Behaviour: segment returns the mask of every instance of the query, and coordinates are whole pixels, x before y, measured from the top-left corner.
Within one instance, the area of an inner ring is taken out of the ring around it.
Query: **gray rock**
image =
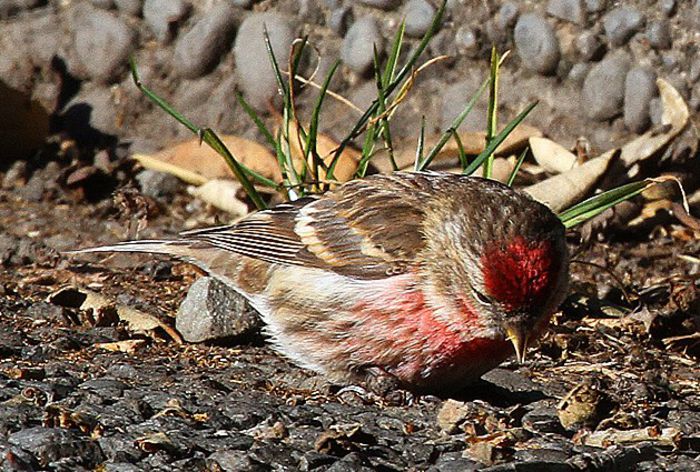
[[[114,0],[116,7],[121,11],[134,16],[140,16],[143,6],[143,0]]]
[[[188,342],[197,342],[221,340],[251,335],[259,330],[261,323],[259,316],[247,303],[243,297],[221,282],[211,277],[202,277],[191,286],[185,299],[180,306],[176,319],[176,328]]]
[[[62,116],[64,126],[70,134],[80,140],[90,141],[94,139],[93,133],[112,135],[118,134],[119,129],[116,118],[114,97],[108,88],[98,88],[81,90],[65,107]]]
[[[665,16],[670,17],[674,15],[676,11],[676,7],[677,5],[675,0],[662,0],[660,3],[660,8],[662,12]]]
[[[586,12],[583,4],[583,0],[549,0],[546,10],[548,14],[560,19],[571,22],[576,24],[583,25],[586,18]]]
[[[602,61],[592,67],[584,82],[582,90],[582,105],[586,110],[588,117],[598,121],[603,121],[618,115],[622,110],[625,91],[625,78],[631,62],[630,56],[625,51],[617,51],[607,55]]]
[[[669,49],[672,45],[672,40],[669,22],[666,20],[654,20],[649,23],[647,27],[646,34],[650,44],[657,49]]]
[[[268,13],[255,13],[247,17],[240,26],[234,46],[234,54],[236,62],[236,72],[245,98],[252,106],[258,109],[264,109],[272,98],[277,95],[277,84],[265,44],[263,31],[266,24],[271,46],[279,64],[286,63],[290,47],[294,38],[294,27],[291,19],[278,13]]]
[[[510,2],[504,2],[501,6],[497,14],[497,24],[500,30],[506,30],[510,28],[515,24],[519,14],[519,9],[516,3]]]
[[[615,46],[619,46],[623,45],[644,25],[645,19],[643,15],[636,8],[627,6],[622,6],[612,10],[603,17],[603,25],[607,38],[611,45]]]
[[[175,28],[188,14],[190,10],[190,4],[184,0],[146,0],[143,7],[143,14],[144,20],[159,41],[166,43],[170,42],[173,38]]]
[[[383,48],[383,40],[377,22],[373,16],[364,16],[356,21],[350,28],[343,41],[341,49],[341,59],[350,69],[359,74],[367,72],[372,66],[374,58],[374,48],[381,52]]]
[[[371,7],[378,8],[384,10],[390,10],[395,8],[399,5],[400,1],[398,0],[359,0],[359,3],[361,3]]]
[[[0,185],[0,188],[7,189],[12,189],[18,187],[20,187],[25,184],[29,174],[26,160],[16,160],[9,167],[4,176]]]
[[[232,4],[238,7],[245,8],[249,8],[253,5],[253,0],[232,0]]]
[[[8,442],[34,455],[41,464],[47,464],[65,458],[75,458],[79,464],[92,468],[103,460],[102,452],[95,442],[81,437],[72,431],[56,428],[44,428],[39,426],[18,431],[9,435]]]
[[[135,34],[127,24],[120,19],[105,11],[85,8],[79,8],[74,19],[75,36],[74,45],[77,57],[84,70],[86,76],[99,82],[108,83],[118,80],[121,73],[126,70],[128,57],[135,45]]]
[[[204,17],[198,21],[192,29],[178,39],[175,48],[173,60],[174,69],[180,77],[191,79],[201,76],[210,71],[217,65],[222,55],[228,50],[235,27],[236,12],[235,7],[224,1],[208,11]]]
[[[700,57],[696,57],[692,62],[688,74],[688,80],[692,83],[697,82],[700,77]]]
[[[328,19],[328,25],[331,30],[339,36],[343,36],[346,32],[352,20],[352,9],[348,6],[342,6],[332,10]]]
[[[660,97],[655,97],[650,100],[649,107],[649,113],[651,122],[654,126],[658,126],[662,125],[663,105],[661,101]]]
[[[605,9],[606,4],[606,0],[585,0],[585,4],[587,12],[593,12],[591,13],[599,12]]]
[[[590,65],[586,63],[575,63],[569,71],[568,75],[568,79],[577,84],[581,85],[585,79],[590,69]]]
[[[605,48],[602,42],[596,34],[591,31],[584,31],[575,39],[575,45],[582,59],[587,61],[599,59],[604,52]]]
[[[436,11],[432,4],[426,0],[409,0],[406,5],[404,10],[405,20],[405,32],[408,36],[415,37],[422,37],[431,25],[433,17]]]
[[[553,433],[562,434],[564,430],[558,418],[556,404],[553,400],[541,400],[531,404],[527,407],[529,411],[523,416],[521,422],[524,428],[529,431],[535,433]]]
[[[96,6],[95,7],[104,9],[108,10],[113,8],[114,4],[113,0],[91,0],[92,5]]]
[[[182,185],[179,179],[171,174],[145,169],[137,174],[135,178],[139,183],[142,193],[147,196],[157,199],[169,199],[180,189]]]
[[[544,75],[553,73],[556,69],[560,59],[560,52],[558,40],[551,25],[541,16],[535,13],[521,15],[515,27],[514,38],[515,45],[523,66]]]
[[[652,70],[642,67],[635,67],[627,73],[625,81],[624,114],[624,122],[627,128],[632,131],[638,133],[645,131],[648,127],[650,122],[649,105],[657,90],[656,81],[656,75]]]
[[[455,32],[454,42],[459,52],[470,57],[476,57],[480,50],[480,42],[479,33],[475,28],[468,26],[462,26]]]
[[[464,80],[447,86],[441,95],[442,99],[441,122],[440,127],[444,129],[449,128],[456,117],[464,110],[465,106],[480,85],[473,80]],[[475,104],[471,112],[467,115],[460,128],[467,130],[482,130],[486,122],[487,108],[484,96]]]

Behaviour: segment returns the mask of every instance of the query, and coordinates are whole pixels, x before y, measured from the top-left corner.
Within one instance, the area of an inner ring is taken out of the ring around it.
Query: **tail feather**
[[[96,253],[119,252],[130,252],[159,254],[177,256],[183,255],[180,250],[184,246],[183,241],[171,240],[139,240],[137,241],[128,241],[114,244],[67,251],[64,252],[67,254],[81,254]]]

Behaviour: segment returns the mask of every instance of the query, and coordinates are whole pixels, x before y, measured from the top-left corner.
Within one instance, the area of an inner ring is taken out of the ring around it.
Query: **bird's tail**
[[[159,254],[175,256],[183,256],[183,250],[189,245],[182,241],[172,240],[139,240],[137,241],[129,241],[108,245],[65,251],[66,254],[80,254],[99,253],[122,252],[131,252],[142,253]]]

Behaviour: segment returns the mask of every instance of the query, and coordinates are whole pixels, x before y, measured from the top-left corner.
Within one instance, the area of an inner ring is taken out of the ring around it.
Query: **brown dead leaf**
[[[188,187],[188,193],[215,207],[231,214],[235,217],[240,217],[248,213],[248,207],[239,197],[239,192],[242,186],[237,180],[225,179],[213,179],[197,187]]]
[[[583,434],[577,438],[582,445],[601,448],[607,448],[614,445],[629,445],[644,442],[651,442],[658,446],[672,447],[673,448],[677,447],[684,434],[678,429],[671,427],[662,429],[657,426],[650,426],[650,427],[628,430],[621,430],[609,429]]]
[[[628,170],[628,177],[635,177],[638,171],[633,165],[654,155],[682,131],[688,123],[689,117],[689,110],[683,98],[674,87],[662,79],[657,79],[663,109],[662,122],[665,126],[663,131],[652,130],[624,145],[621,150],[620,160]]]
[[[52,293],[47,297],[47,301],[56,305],[99,313],[106,312],[116,312],[120,320],[125,322],[131,331],[150,334],[159,328],[165,332],[178,344],[182,344],[182,338],[174,329],[154,316],[124,305],[116,304],[105,296],[83,288],[69,286],[60,289]]]
[[[206,144],[201,142],[197,137],[189,140],[176,144],[151,155],[141,154],[134,154],[133,157],[144,167],[174,175],[186,182],[195,185],[201,185],[209,180],[219,178],[235,178],[232,172],[222,157]],[[256,142],[232,135],[219,135],[222,141],[240,163],[276,182],[281,182],[282,178],[276,158],[273,153],[264,146]]]
[[[530,147],[534,158],[539,165],[546,171],[553,174],[558,174],[563,173],[573,168],[576,164],[577,160],[577,156],[559,144],[553,141],[542,137],[534,136],[529,139]]]
[[[129,354],[133,354],[142,346],[147,342],[142,339],[129,339],[115,342],[100,343],[96,343],[95,347],[109,351],[116,352],[121,352]]]
[[[523,189],[535,199],[547,205],[556,212],[568,207],[583,199],[591,190],[608,168],[611,161],[617,152],[617,148],[603,154],[581,165]]]

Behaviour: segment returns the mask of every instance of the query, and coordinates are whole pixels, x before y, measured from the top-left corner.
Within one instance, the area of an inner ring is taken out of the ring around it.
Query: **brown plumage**
[[[506,344],[510,338],[520,359],[528,343],[540,333],[564,296],[568,275],[568,262],[562,223],[548,208],[497,182],[452,174],[430,172],[380,175],[349,182],[323,197],[303,199],[250,215],[233,225],[187,232],[175,241],[136,241],[85,250],[81,252],[130,251],[169,254],[194,263],[242,293],[261,313],[274,346],[302,366],[321,372],[338,382],[359,382],[369,373],[391,376],[410,388],[433,391],[460,387],[497,365],[508,356]]]

